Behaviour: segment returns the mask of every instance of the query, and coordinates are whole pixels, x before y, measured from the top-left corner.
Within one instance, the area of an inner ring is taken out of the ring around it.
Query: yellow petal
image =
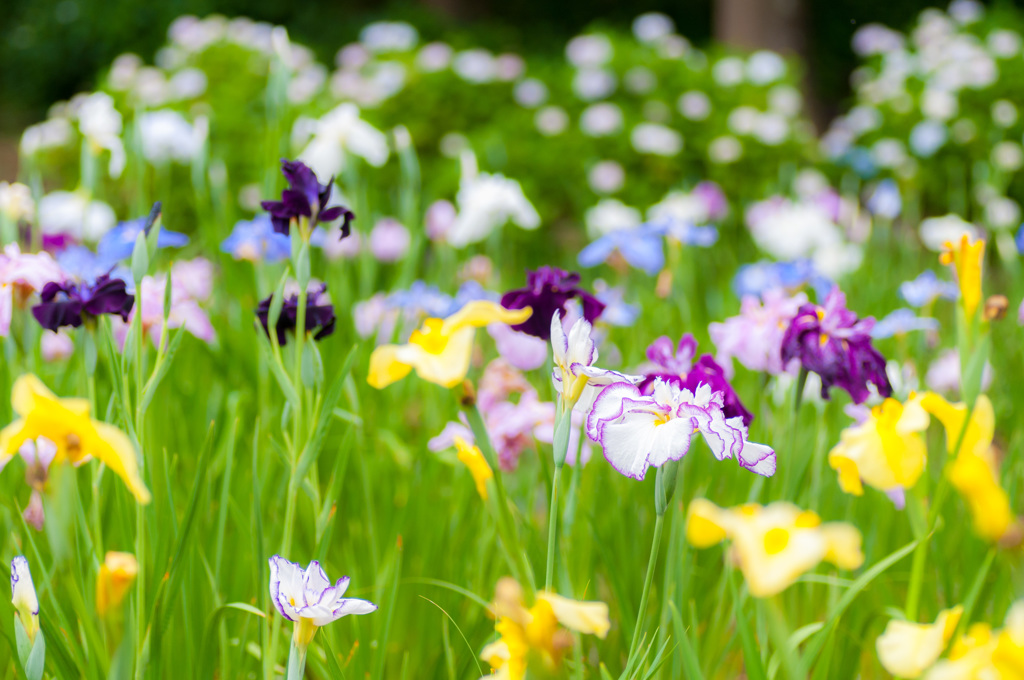
[[[553,593],[542,592],[537,595],[538,599],[547,602],[559,623],[572,630],[586,634],[592,634],[602,639],[606,637],[610,628],[609,611],[608,605],[602,602],[594,601],[578,601],[569,599]]]
[[[826,552],[823,559],[843,569],[855,569],[860,567],[865,560],[861,549],[862,541],[861,533],[853,525],[846,523],[827,523],[818,528],[826,543]]]
[[[395,356],[397,361],[413,367],[420,378],[448,388],[454,387],[464,380],[469,370],[475,329],[471,327],[464,327],[452,333],[439,353],[433,353],[414,343],[398,347]]]
[[[0,430],[0,460],[4,465],[14,456],[21,445],[28,437],[24,432],[26,423],[25,419],[18,419]]]
[[[997,472],[987,460],[972,454],[960,454],[949,468],[949,479],[967,503],[973,518],[976,530],[984,538],[990,541],[999,541],[1011,527],[1014,521],[1014,517],[1006,491],[1000,485]]]
[[[981,456],[987,456],[994,434],[994,412],[990,399],[985,395],[979,395],[959,452],[969,452]],[[955,454],[955,450],[964,421],[967,416],[967,406],[963,403],[951,404],[939,395],[930,393],[922,399],[922,406],[942,423],[946,432],[947,448],[950,453]]]
[[[455,313],[444,320],[443,332],[449,334],[466,327],[482,327],[497,322],[513,325],[525,322],[532,315],[532,309],[528,307],[516,310],[510,310],[503,307],[499,304],[488,300],[476,300],[468,303]]]
[[[474,480],[478,493],[482,499],[486,501],[488,497],[487,482],[494,477],[493,472],[479,448],[466,442],[462,437],[455,436],[454,441],[458,455],[458,459],[468,468]]]
[[[934,624],[920,624],[895,620],[890,621],[884,632],[876,641],[876,649],[881,663],[888,672],[896,676],[909,679],[918,678],[937,661],[956,628],[962,613],[962,607],[958,607],[941,612]]]
[[[135,579],[138,573],[138,564],[135,556],[130,553],[118,552],[106,552],[104,563],[101,567],[96,581],[96,607],[98,615],[103,616],[112,608],[116,608],[120,605]]]
[[[723,541],[727,536],[726,530],[722,525],[723,510],[705,499],[695,499],[689,506],[686,529],[687,540],[696,547],[703,548],[715,545]]]
[[[840,444],[832,450],[829,455],[828,460],[831,467],[838,472],[838,480],[840,487],[843,491],[852,495],[860,496],[863,495],[863,486],[861,480],[861,476],[857,465],[852,459],[840,454],[842,444]]]
[[[92,420],[93,432],[81,432],[81,445],[83,452],[100,460],[124,481],[140,504],[149,504],[151,495],[141,478],[138,468],[135,449],[130,440],[121,430],[109,424]]]
[[[411,370],[411,366],[398,360],[398,354],[399,346],[393,345],[383,345],[373,350],[370,359],[370,364],[367,381],[374,388],[381,389],[405,377]]]

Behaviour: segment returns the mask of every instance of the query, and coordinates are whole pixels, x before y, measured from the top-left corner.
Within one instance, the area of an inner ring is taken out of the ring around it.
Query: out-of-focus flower
[[[959,243],[963,235],[968,235],[977,239],[978,231],[974,225],[953,214],[923,220],[919,227],[919,233],[922,243],[930,250],[937,252],[945,252],[947,243]]]
[[[932,270],[926,270],[913,280],[902,283],[899,290],[900,295],[910,306],[921,307],[929,305],[939,298],[954,300],[958,294],[958,286],[954,283],[940,280]]]
[[[1013,528],[1015,521],[1006,491],[1001,487],[999,480],[999,468],[992,442],[994,436],[995,418],[991,402],[986,395],[979,395],[968,422],[968,407],[962,403],[951,404],[937,394],[931,393],[922,398],[922,406],[943,424],[946,434],[947,450],[955,457],[947,472],[951,483],[963,497],[971,512],[976,530],[984,539],[994,542],[1000,540]],[[957,447],[962,432],[963,436],[958,451]]]
[[[615,231],[634,228],[640,225],[642,220],[640,211],[623,203],[617,199],[605,198],[586,210],[584,218],[588,234],[595,239]]]
[[[348,615],[359,615],[373,613],[379,607],[366,600],[344,597],[350,580],[346,575],[332,585],[318,561],[311,561],[304,571],[299,564],[291,562],[276,554],[269,559],[270,570],[269,589],[271,599],[281,616],[294,623],[293,641],[296,647],[304,650],[312,640],[318,628]]]
[[[914,331],[937,331],[940,325],[938,320],[930,317],[919,317],[912,309],[902,308],[894,311],[876,323],[870,334],[873,339],[882,339],[894,336],[904,335]]]
[[[28,562],[24,556],[17,556],[11,561],[11,571],[12,603],[30,641],[33,642],[40,629],[38,617],[39,613],[39,605]]]
[[[406,345],[382,345],[372,352],[367,380],[372,387],[381,389],[403,378],[414,368],[421,378],[449,388],[455,386],[465,378],[470,364],[475,328],[497,322],[511,324],[524,322],[533,312],[528,308],[513,311],[489,301],[479,300],[467,304],[457,312],[445,319],[428,318],[420,329],[414,331]]]
[[[519,183],[500,174],[482,173],[478,171],[475,157],[469,152],[462,155],[462,175],[457,196],[458,213],[446,236],[447,242],[458,248],[483,240],[493,231],[509,221],[524,229],[531,230],[540,226],[540,216],[524,194]]]
[[[901,509],[905,491],[915,485],[927,464],[927,449],[920,433],[927,429],[929,422],[928,414],[921,405],[923,395],[916,395],[903,404],[891,397],[872,409],[863,421],[847,428],[842,432],[840,441],[831,451],[828,458],[830,466],[838,472],[840,486],[845,492],[859,496],[863,494],[863,482],[888,494]]]
[[[957,243],[946,243],[946,249],[940,257],[940,262],[955,269],[961,297],[961,304],[965,318],[969,322],[973,319],[981,301],[982,293],[982,271],[984,259],[985,241],[981,240],[972,241],[968,235],[963,234]]]
[[[884,632],[876,639],[876,649],[880,662],[887,672],[897,677],[911,679],[918,678],[936,662],[954,634],[963,612],[963,606],[941,611],[933,624],[921,624],[894,619],[889,621]]]
[[[933,391],[944,394],[959,394],[961,390],[961,364],[958,350],[954,348],[942,352],[939,356],[930,366],[925,377],[925,384]],[[987,361],[982,371],[981,389],[985,392],[991,384],[993,377],[993,368]]]
[[[866,204],[868,209],[873,215],[889,220],[894,220],[902,212],[902,199],[897,185],[892,179],[883,179],[875,188],[869,197]]]
[[[442,70],[448,67],[451,63],[454,52],[453,48],[448,44],[441,42],[432,42],[423,46],[419,51],[416,58],[416,64],[419,69],[426,73],[434,73]]]
[[[442,199],[434,202],[428,207],[425,217],[425,229],[428,238],[434,241],[443,241],[455,223],[458,215],[456,208],[451,202]]]
[[[589,171],[587,175],[589,185],[594,192],[600,194],[611,194],[620,190],[625,182],[625,172],[622,166],[615,161],[607,160],[596,163]]]
[[[478,493],[483,501],[487,501],[488,495],[487,482],[493,478],[494,474],[482,453],[478,447],[469,443],[461,437],[455,436],[454,441],[459,461],[465,465],[472,475]]]
[[[807,303],[807,297],[803,292],[790,296],[783,289],[773,288],[763,293],[763,302],[755,296],[747,295],[742,298],[740,315],[726,319],[723,323],[714,322],[709,325],[709,334],[717,349],[717,360],[724,368],[727,376],[732,374],[732,359],[736,359],[749,370],[765,372],[772,375],[782,373],[786,367],[782,360],[782,343],[788,326],[800,307]]]
[[[96,252],[102,262],[107,263],[111,266],[121,261],[131,257],[139,234],[149,235],[146,229],[149,217],[140,217],[132,220],[121,222],[104,234],[97,245]],[[190,237],[181,233],[160,229],[157,240],[157,248],[181,248],[188,244]]]
[[[741,417],[726,418],[723,409],[723,396],[704,383],[694,393],[658,379],[653,382],[650,395],[643,395],[637,386],[627,382],[613,384],[600,392],[587,421],[587,435],[602,445],[606,459],[620,473],[634,479],[642,479],[649,467],[659,467],[672,460],[679,460],[688,452],[693,435],[700,432],[717,460],[735,459],[740,466],[761,475],[772,476],[775,471],[775,453],[770,447],[747,441],[747,429]]]
[[[539,368],[546,362],[548,354],[548,344],[545,340],[523,332],[517,331],[502,323],[496,323],[487,325],[487,331],[494,341],[499,354],[511,364],[521,370],[533,370]]]
[[[35,204],[29,187],[20,183],[9,183],[3,180],[0,184],[0,214],[14,223],[32,218],[35,213]]]
[[[711,547],[728,538],[732,544],[731,554],[739,565],[752,596],[761,598],[773,596],[785,590],[805,573],[824,560],[844,569],[857,569],[863,562],[861,533],[852,525],[845,523],[822,523],[818,515],[785,502],[776,502],[766,506],[748,504],[729,509],[723,509],[704,499],[696,499],[689,506],[686,531],[689,542],[697,548]]]
[[[91,200],[82,192],[55,191],[45,195],[39,202],[39,225],[45,240],[63,237],[70,238],[76,241],[96,241],[116,223],[115,211],[107,204],[97,200]]]
[[[620,107],[610,102],[600,102],[587,107],[581,114],[579,124],[584,134],[593,137],[602,137],[616,134],[621,130],[623,123],[623,115]]]
[[[455,56],[452,65],[452,69],[457,76],[470,83],[477,84],[492,82],[497,77],[497,64],[493,54],[486,49],[475,48],[458,52]]]
[[[124,169],[126,161],[124,145],[120,136],[122,129],[122,115],[116,110],[111,96],[101,91],[82,97],[73,102],[74,114],[79,124],[79,129],[93,154],[98,155],[103,149],[110,152],[108,171],[112,178],[119,178]]]
[[[701,385],[708,385],[712,391],[721,395],[723,413],[728,420],[738,416],[748,428],[753,419],[753,415],[742,403],[729,382],[722,367],[708,354],[704,354],[695,362],[697,343],[692,334],[683,334],[677,346],[668,336],[661,336],[648,346],[646,355],[651,365],[644,370],[646,378],[640,385],[641,392],[651,395],[654,382],[660,380],[695,394]]]
[[[389,156],[389,149],[386,136],[379,130],[361,118],[359,108],[351,102],[345,102],[328,112],[315,123],[312,138],[299,155],[299,160],[307,164],[318,177],[337,176],[344,169],[347,155],[351,154],[361,157],[374,167],[381,167],[386,163]]]
[[[44,437],[58,446],[53,462],[59,463],[65,461],[78,465],[96,457],[124,481],[139,503],[147,505],[151,497],[139,474],[135,449],[128,437],[116,427],[90,418],[89,404],[85,399],[57,398],[35,375],[27,374],[16,379],[12,389],[12,407],[19,418],[0,431],[0,462],[7,463],[26,441]]]
[[[618,252],[627,263],[651,276],[655,275],[664,267],[665,259],[663,247],[663,237],[664,231],[657,226],[648,224],[635,227],[611,231],[595,240],[581,250],[576,260],[583,267],[592,267],[607,261],[613,253]]]
[[[126,322],[135,302],[135,297],[126,291],[126,286],[123,280],[102,275],[91,284],[78,284],[70,282],[49,282],[43,288],[40,295],[42,301],[32,308],[33,315],[43,328],[54,331],[64,326],[77,328],[86,322],[90,322],[102,314],[116,315]]]
[[[568,126],[569,122],[569,117],[567,112],[562,107],[553,106],[546,106],[538,110],[534,118],[535,125],[540,133],[545,136],[550,137],[556,136],[562,134]]]
[[[360,32],[360,42],[372,53],[399,52],[407,52],[415,47],[419,39],[418,32],[415,27],[408,23],[399,21],[378,21],[366,25]]]
[[[285,235],[289,234],[291,222],[297,222],[301,227],[306,220],[303,236],[307,240],[312,229],[319,223],[328,223],[342,218],[342,238],[348,236],[351,222],[356,216],[344,206],[328,207],[334,179],[321,186],[315,173],[300,161],[282,160],[282,171],[290,187],[282,192],[281,201],[262,201],[261,206],[270,214],[274,230]]]
[[[547,591],[537,593],[536,603],[530,608],[525,607],[521,586],[511,578],[503,578],[498,582],[492,611],[497,620],[495,628],[501,639],[486,646],[479,657],[490,664],[496,674],[485,677],[497,680],[524,680],[528,670],[546,674],[557,673],[563,657],[573,645],[573,638],[569,630],[585,634],[591,634],[603,639],[610,629],[608,606],[602,602],[584,602],[572,600]]]
[[[578,298],[582,304],[583,316],[591,324],[601,315],[605,305],[579,285],[580,277],[578,273],[570,273],[563,270],[545,265],[534,271],[527,271],[527,283],[526,287],[509,291],[502,296],[501,303],[506,309],[515,310],[529,307],[534,313],[522,322],[512,326],[516,330],[521,331],[545,340],[550,339],[551,319],[559,312],[564,312],[566,303],[571,299]]]
[[[631,132],[630,138],[633,148],[638,152],[661,156],[670,157],[678,155],[682,149],[684,141],[682,135],[673,129],[656,123],[642,123],[635,126]]]
[[[803,259],[786,262],[778,262],[762,261],[741,266],[733,279],[733,288],[739,297],[755,296],[764,297],[768,291],[776,289],[792,293],[809,284],[821,298],[827,296],[835,284],[818,271],[810,260]]]
[[[108,551],[100,568],[96,583],[96,593],[95,600],[97,613],[102,617],[106,616],[108,612],[115,610],[120,606],[136,578],[138,573],[138,562],[132,553]]]
[[[409,229],[393,218],[382,218],[376,222],[369,236],[369,247],[372,254],[381,262],[395,262],[401,260],[408,251],[411,240]]]
[[[191,262],[181,261],[174,264],[170,272],[171,288],[169,311],[164,309],[167,281],[166,277],[145,276],[141,282],[141,289],[138,293],[138,303],[133,308],[128,320],[124,324],[114,322],[115,339],[123,346],[134,315],[141,310],[141,328],[155,346],[159,346],[164,325],[165,313],[168,329],[183,328],[195,337],[208,343],[215,341],[216,334],[208,315],[201,305],[210,295],[212,284],[212,265],[204,258],[197,258]]]
[[[862,319],[846,308],[845,296],[836,286],[826,299],[824,306],[804,304],[788,326],[782,345],[782,359],[785,364],[797,358],[805,370],[819,374],[822,381],[822,398],[827,399],[829,388],[835,385],[847,391],[855,403],[862,403],[871,395],[868,384],[873,383],[881,397],[889,397],[893,391],[885,370],[885,359],[871,344],[871,331],[875,323],[872,317]]]
[[[221,250],[232,255],[234,259],[255,262],[265,261],[269,263],[284,261],[290,257],[290,242],[288,236],[275,230],[269,215],[262,214],[249,221],[241,220],[236,223],[231,233],[221,244]]]
[[[628,327],[634,325],[640,313],[640,306],[625,302],[625,290],[622,286],[610,287],[604,281],[599,279],[594,283],[594,293],[596,298],[605,305],[600,318],[600,322],[612,326]]]
[[[208,130],[208,120],[204,117],[198,118],[195,123],[190,123],[177,111],[166,109],[145,112],[140,115],[138,123],[143,156],[151,163],[158,165],[170,162],[189,163],[196,159],[206,142]]]
[[[316,330],[313,339],[319,340],[333,333],[336,321],[335,313],[328,294],[326,284],[319,284],[311,281],[307,293],[304,332],[308,334]],[[287,341],[287,331],[296,332],[298,323],[299,295],[295,292],[289,295],[286,291],[279,317],[272,336],[269,327],[269,317],[273,294],[267,297],[259,303],[256,314],[268,337],[276,337],[278,344],[284,346]]]
[[[63,281],[64,273],[52,256],[44,252],[35,254],[22,252],[16,243],[6,245],[0,257],[0,338],[8,335],[15,305],[22,306],[33,293],[41,291],[50,281]]]
[[[654,43],[673,33],[675,26],[673,20],[668,16],[659,12],[647,12],[636,17],[632,24],[632,31],[637,40],[643,43]]]
[[[1003,630],[993,631],[989,624],[979,623],[970,626],[966,634],[954,643],[947,660],[940,660],[925,676],[926,680],[970,680],[991,678],[1002,680],[1020,677],[1020,670],[1024,661],[1024,602],[1018,601],[1010,607]]]
[[[577,68],[596,67],[604,65],[612,58],[614,51],[611,41],[607,35],[600,33],[575,36],[568,43],[566,47],[566,56],[569,62]]]
[[[40,349],[41,355],[44,361],[49,362],[64,360],[70,357],[74,352],[74,342],[64,329],[61,329],[56,332],[44,330],[40,338]]]
[[[32,489],[30,501],[23,514],[26,521],[38,531],[42,531],[45,520],[45,514],[42,498],[42,493],[45,489],[49,478],[49,470],[57,454],[57,446],[50,440],[43,436],[25,440],[18,449],[18,453],[26,465],[25,476],[25,482]],[[9,459],[0,460],[0,468],[6,465]]]

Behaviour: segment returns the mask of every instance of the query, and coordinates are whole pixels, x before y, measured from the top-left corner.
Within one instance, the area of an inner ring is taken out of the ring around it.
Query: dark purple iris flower
[[[520,309],[531,306],[533,312],[529,319],[520,324],[511,326],[514,329],[545,340],[550,340],[550,331],[551,319],[556,312],[564,312],[566,303],[573,298],[580,298],[584,318],[592,323],[597,319],[605,308],[605,304],[579,286],[580,275],[548,266],[543,266],[534,271],[527,271],[527,287],[510,291],[502,295],[501,304],[507,309]]]
[[[794,359],[799,359],[803,368],[820,376],[822,383],[822,397],[827,399],[829,388],[834,385],[846,390],[858,405],[872,395],[867,383],[873,383],[881,396],[889,397],[893,391],[886,373],[886,360],[871,344],[871,332],[876,322],[871,316],[860,320],[856,314],[846,308],[846,297],[837,287],[833,287],[826,299],[823,307],[811,304],[802,305],[788,327],[782,343],[782,360],[787,364]]]
[[[41,302],[32,308],[33,315],[43,328],[54,331],[63,326],[78,327],[90,319],[104,314],[119,315],[123,321],[127,321],[134,303],[134,296],[128,293],[123,280],[104,274],[97,277],[93,283],[89,285],[66,282],[48,282],[41,291]]]
[[[317,289],[313,289],[308,292],[306,304],[305,329],[307,333],[319,329],[313,337],[316,341],[333,333],[336,321],[334,309],[326,292],[326,285],[322,285]],[[298,294],[292,294],[284,299],[281,311],[275,328],[278,345],[286,345],[286,331],[294,332],[298,323]],[[273,295],[260,302],[256,312],[262,326],[269,336],[269,314]]]
[[[318,223],[328,223],[343,217],[341,229],[341,239],[350,235],[351,223],[356,217],[347,207],[339,206],[327,208],[333,185],[333,176],[327,184],[321,184],[312,170],[302,162],[282,159],[282,172],[290,186],[282,192],[281,201],[263,201],[260,206],[271,215],[273,227],[276,232],[289,235],[291,220],[303,217],[309,218],[311,231]]]
[[[654,370],[647,373],[644,380],[639,386],[642,394],[652,394],[654,379],[659,378],[680,388],[695,392],[700,384],[708,384],[713,392],[721,392],[724,400],[723,409],[726,418],[741,417],[745,426],[749,426],[755,417],[743,404],[729,382],[723,369],[710,354],[703,354],[694,362],[698,343],[690,333],[684,334],[676,347],[668,336],[661,336],[649,346],[646,353],[648,358],[654,365]]]

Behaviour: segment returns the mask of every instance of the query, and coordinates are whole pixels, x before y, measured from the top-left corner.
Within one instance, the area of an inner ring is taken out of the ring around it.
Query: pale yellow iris
[[[17,378],[12,390],[12,406],[19,418],[0,432],[0,454],[5,460],[11,458],[25,441],[45,437],[57,446],[54,463],[65,461],[78,465],[92,457],[100,460],[124,481],[139,503],[149,503],[151,496],[140,476],[134,447],[128,437],[118,428],[91,418],[88,400],[73,398],[58,398],[34,375],[28,374]]]
[[[876,640],[876,648],[879,659],[886,671],[898,677],[911,679],[919,677],[938,660],[955,631],[963,612],[963,608],[958,606],[952,609],[942,611],[933,624],[921,624],[897,620],[890,620],[883,634]]]
[[[468,303],[456,313],[445,319],[428,318],[421,328],[413,332],[407,345],[384,345],[375,349],[371,355],[368,382],[371,386],[380,389],[403,378],[414,368],[422,379],[450,388],[460,383],[468,373],[472,352],[475,329],[493,323],[518,324],[531,317],[532,309],[509,310],[494,302],[479,300]]]

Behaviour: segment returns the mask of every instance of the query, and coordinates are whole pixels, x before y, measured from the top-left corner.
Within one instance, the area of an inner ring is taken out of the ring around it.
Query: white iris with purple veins
[[[604,388],[595,401],[586,424],[587,434],[602,445],[606,459],[622,475],[641,480],[650,467],[659,467],[668,462],[682,459],[689,450],[693,436],[699,431],[717,460],[734,459],[744,468],[764,476],[774,475],[776,467],[775,452],[768,446],[747,441],[747,431],[741,417],[726,418],[723,412],[723,395],[702,383],[694,393],[657,379],[650,395],[644,395],[638,387],[630,383],[617,383]]]
[[[275,554],[270,560],[270,594],[276,608],[287,619],[296,623],[295,634],[297,644],[308,645],[316,629],[350,614],[368,614],[377,610],[378,606],[366,600],[343,597],[349,584],[349,577],[343,577],[332,585],[318,561],[311,561],[306,569]]]

